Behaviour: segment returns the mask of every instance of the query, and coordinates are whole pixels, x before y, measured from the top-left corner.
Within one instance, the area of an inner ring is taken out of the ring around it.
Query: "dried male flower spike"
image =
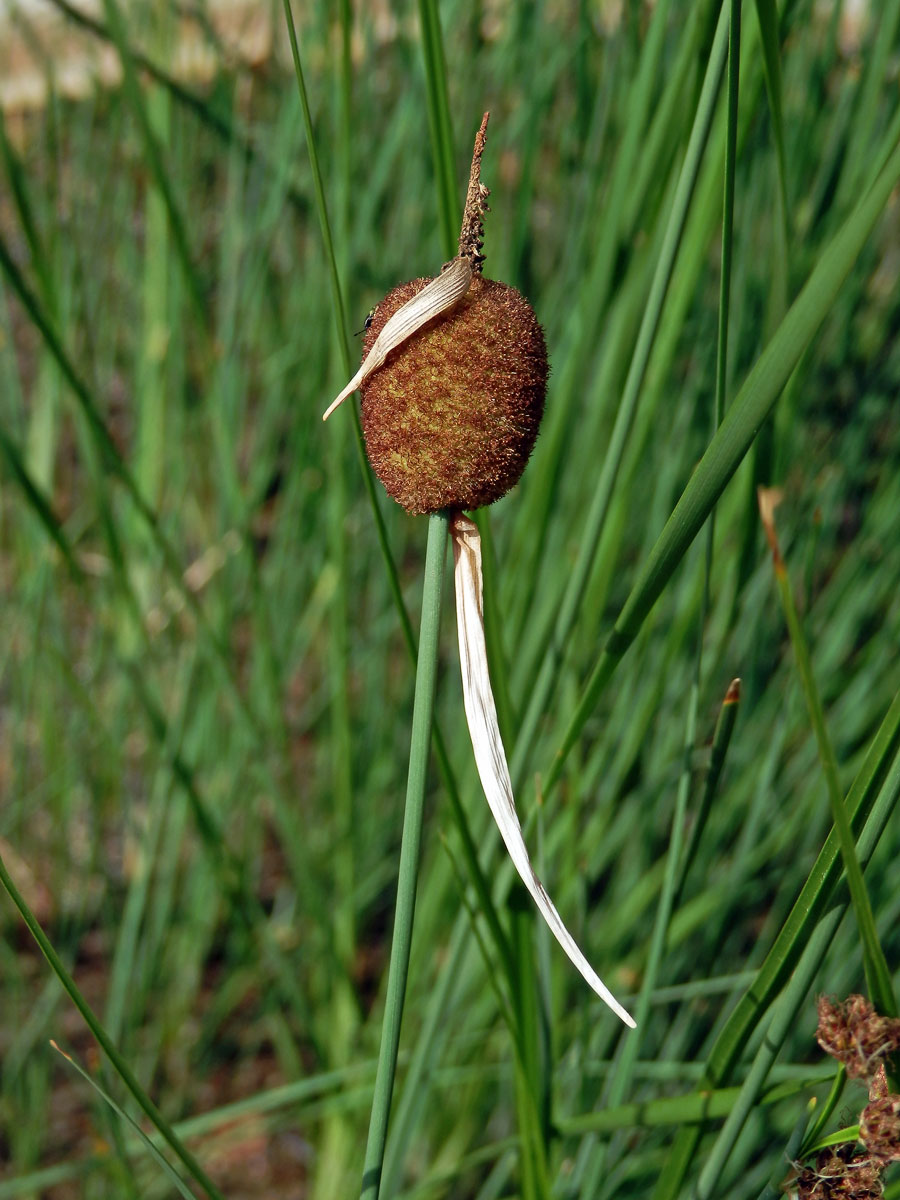
[[[390,495],[412,513],[434,513],[449,509],[454,552],[458,626],[464,702],[477,767],[488,803],[514,866],[560,945],[591,987],[628,1026],[635,1023],[600,980],[567,929],[531,863],[518,818],[488,672],[482,605],[483,583],[479,529],[463,512],[498,500],[518,481],[534,446],[543,412],[548,366],[543,332],[530,305],[514,288],[482,278],[483,219],[488,191],[479,178],[488,117],[486,113],[476,138],[458,254],[434,280],[418,279],[395,288],[376,308],[366,331],[363,365],[323,414],[326,418],[354,391],[361,388],[363,429],[370,462]]]

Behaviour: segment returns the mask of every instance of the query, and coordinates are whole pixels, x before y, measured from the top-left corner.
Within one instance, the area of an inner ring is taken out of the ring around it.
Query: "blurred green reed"
[[[451,603],[440,627],[434,761],[427,777],[415,925],[381,1181],[383,1197],[758,1197],[788,1175],[788,1157],[837,1128],[864,1100],[815,1045],[815,995],[865,991],[864,957],[831,810],[842,796],[878,950],[896,991],[900,897],[894,882],[900,761],[898,385],[900,116],[896,103],[900,5],[762,1],[538,4],[295,5],[305,100],[300,104],[281,9],[269,13],[276,50],[251,65],[216,34],[216,12],[108,0],[87,18],[52,0],[71,28],[120,61],[123,85],[68,100],[49,60],[45,106],[0,122],[0,567],[3,583],[0,855],[15,903],[0,904],[0,1197],[170,1196],[173,1182],[116,1109],[151,1118],[143,1127],[180,1176],[208,1194],[331,1197],[359,1194],[382,1022],[408,758],[427,522],[403,515],[368,475],[350,403],[325,427],[319,415],[345,379],[365,313],[397,281],[435,272],[452,251],[473,133],[489,108],[487,273],[525,291],[545,325],[553,365],[544,431],[520,486],[479,519],[486,550],[486,619],[494,687],[527,837],[562,913],[604,979],[641,1014],[636,1034],[621,1028],[557,951],[512,882],[475,776],[461,704]],[[790,571],[796,665],[756,508],[757,485],[782,488],[778,535]],[[190,30],[218,64],[205,84],[183,77],[176,50]],[[48,1045],[52,1037],[96,1078],[97,1092]],[[731,678],[741,677],[740,705],[721,708]],[[64,990],[92,1016],[103,1055]],[[834,1116],[820,1129],[810,1098]]]

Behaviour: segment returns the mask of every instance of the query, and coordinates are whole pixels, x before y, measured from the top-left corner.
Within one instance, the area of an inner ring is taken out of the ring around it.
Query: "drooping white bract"
[[[455,514],[451,527],[454,551],[458,633],[465,710],[478,771],[487,800],[508,852],[518,873],[555,937],[591,988],[631,1028],[636,1023],[616,1000],[591,967],[564,923],[533,867],[525,844],[513,797],[512,787],[489,677],[483,619],[483,591],[480,535],[474,522],[461,514]]]

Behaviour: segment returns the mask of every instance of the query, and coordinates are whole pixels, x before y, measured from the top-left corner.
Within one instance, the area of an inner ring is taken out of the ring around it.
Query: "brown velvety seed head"
[[[475,509],[499,499],[518,481],[533,448],[543,412],[548,366],[544,334],[528,302],[512,287],[476,276],[467,294],[453,309],[426,325],[390,355],[384,365],[372,373],[361,388],[362,422],[369,461],[391,497],[412,513],[427,513],[446,508]],[[431,281],[421,278],[398,286],[378,305],[364,343],[366,355],[390,316]]]

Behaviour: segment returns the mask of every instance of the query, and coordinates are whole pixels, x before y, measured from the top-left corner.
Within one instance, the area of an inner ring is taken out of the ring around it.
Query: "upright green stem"
[[[429,525],[407,788],[394,925],[381,1041],[366,1153],[361,1195],[364,1200],[375,1200],[379,1197],[389,1114],[397,1061],[400,1030],[408,971],[423,818],[424,800],[436,684],[443,569],[449,526],[449,513],[431,514]]]
[[[836,756],[825,722],[824,712],[813,674],[808,645],[796,609],[786,567],[775,544],[773,548],[775,575],[809,713],[818,746],[831,805],[834,827],[838,838],[849,890],[862,945],[864,970],[870,998],[881,1014],[896,1016],[897,1006],[891,975],[877,933],[874,916],[857,854],[850,818],[844,805],[839,780]]]

